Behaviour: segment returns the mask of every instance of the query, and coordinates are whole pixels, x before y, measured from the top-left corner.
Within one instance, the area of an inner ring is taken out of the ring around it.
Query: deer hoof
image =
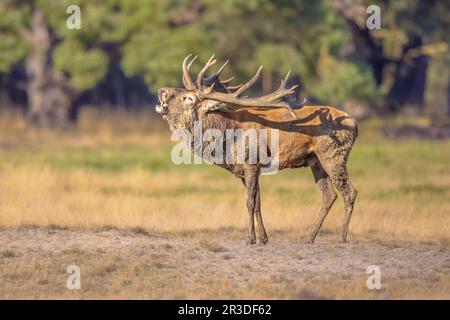
[[[316,238],[310,237],[312,236],[308,236],[304,238],[302,242],[305,244],[313,244],[315,239]]]
[[[266,245],[266,244],[268,241],[268,239],[266,238],[262,239],[258,239],[257,241],[257,245],[262,246]]]
[[[247,242],[248,245],[252,245],[256,244],[256,240],[254,239],[249,239]]]

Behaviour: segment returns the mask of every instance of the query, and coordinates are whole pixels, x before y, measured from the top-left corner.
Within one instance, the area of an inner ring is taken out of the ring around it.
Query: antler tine
[[[182,67],[183,71],[183,75],[182,80],[183,80],[183,84],[187,90],[195,90],[196,88],[194,83],[189,73],[189,69],[194,60],[198,57],[196,56],[194,57],[188,65],[187,64],[188,59],[192,56],[192,54],[188,54],[183,61]]]
[[[216,60],[213,60],[215,55],[213,54],[199,73],[196,80],[197,88],[200,89],[202,88],[203,78],[204,75],[208,68],[214,64],[215,64]]]
[[[220,82],[222,85],[230,83],[233,79],[234,80],[235,77],[234,76],[230,78],[225,80],[221,80]]]
[[[261,97],[262,100],[270,102],[275,101],[283,97],[293,94],[295,89],[299,86],[295,85],[290,88],[286,88],[286,85],[288,81],[291,72],[290,69],[283,80],[282,79],[280,85],[277,89],[277,90],[271,93]]]
[[[279,100],[279,99],[290,95],[294,93],[294,91],[298,86],[299,85],[295,85],[288,89],[281,87],[275,91],[269,94],[260,97],[261,100],[266,102],[270,102]]]
[[[196,59],[197,59],[198,55],[195,55],[193,59],[191,60],[187,66],[187,67],[189,70],[191,66]]]
[[[237,97],[250,87],[256,82],[259,77],[263,66],[261,65],[254,76],[246,83],[232,94],[236,97]]]
[[[281,81],[280,88],[284,88],[286,85],[290,75],[291,71],[292,70],[289,70],[286,75],[284,79]]]
[[[214,76],[219,77],[221,73],[228,64],[230,60],[227,60],[214,74]]]
[[[216,72],[204,80],[205,85],[206,84],[218,81],[223,85],[231,81],[234,78],[227,79],[229,80],[221,81],[219,78],[220,74],[229,62],[229,60],[227,60]]]
[[[244,85],[242,84],[238,84],[240,85],[232,86],[227,86],[226,89],[229,90],[236,90],[242,87]]]

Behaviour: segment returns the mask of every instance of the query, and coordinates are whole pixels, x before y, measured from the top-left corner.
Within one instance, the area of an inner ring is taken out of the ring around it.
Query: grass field
[[[450,141],[388,140],[378,134],[379,121],[364,122],[348,164],[350,176],[359,193],[349,233],[349,247],[356,252],[366,245],[374,255],[348,262],[349,270],[337,272],[335,284],[312,269],[296,280],[296,274],[282,268],[283,257],[273,259],[278,245],[285,249],[287,264],[299,255],[308,254],[308,259],[314,258],[314,245],[321,252],[333,251],[338,264],[346,245],[337,243],[343,218],[343,206],[340,197],[326,219],[317,244],[305,246],[299,241],[312,223],[320,205],[320,197],[308,168],[288,170],[262,178],[262,210],[270,241],[267,246],[254,249],[245,245],[247,217],[243,187],[238,180],[222,169],[207,165],[175,166],[170,159],[171,142],[168,128],[147,114],[134,118],[117,115],[105,119],[88,111],[77,129],[57,134],[44,130],[30,130],[15,115],[1,114],[0,135],[0,226],[2,234],[0,244],[0,297],[9,298],[25,297],[102,298],[299,298],[318,297],[341,298],[361,297],[368,298],[450,298]],[[365,286],[365,266],[371,263],[370,258],[382,253],[385,260],[398,254],[398,248],[410,249],[401,260],[391,262],[396,271],[388,275],[389,282],[383,290],[371,293]],[[76,293],[65,288],[65,265],[74,259],[85,265],[87,284]],[[249,255],[261,255],[260,264],[270,260],[270,269],[255,269]],[[236,269],[229,270],[230,262],[224,256],[240,251],[230,260],[237,260]],[[438,261],[426,260],[429,252],[442,258]],[[432,272],[421,277],[421,268]],[[111,237],[110,242],[102,243],[103,236]],[[320,259],[309,263],[321,267]],[[422,267],[412,268],[408,265],[420,263]],[[71,242],[76,237],[85,241]],[[403,280],[414,277],[413,283]],[[187,285],[176,286],[183,280]]]

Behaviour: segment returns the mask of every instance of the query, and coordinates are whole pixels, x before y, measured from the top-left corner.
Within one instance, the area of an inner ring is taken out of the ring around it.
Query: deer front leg
[[[264,226],[262,217],[261,212],[260,191],[259,184],[258,182],[258,186],[256,198],[256,202],[255,213],[258,230],[258,235],[257,244],[265,244],[269,241],[268,240],[267,234]]]
[[[264,226],[262,217],[261,212],[260,189],[259,186],[259,175],[257,175],[256,178],[256,194],[254,198],[255,199],[254,208],[254,216],[256,219],[256,224],[258,229],[257,236],[258,234],[257,243],[258,244],[262,245],[267,243],[268,239],[266,231]],[[242,181],[244,185],[245,187],[246,185],[245,180],[243,177]],[[250,230],[251,235],[255,232]],[[247,205],[249,205],[248,201],[247,200]],[[249,208],[249,215],[250,213],[251,212]],[[251,217],[249,219],[253,220]],[[249,237],[252,238],[252,236]]]
[[[255,224],[254,221],[255,211],[257,203],[257,194],[259,189],[259,185],[258,178],[259,172],[254,169],[246,170],[245,172],[243,181],[245,185],[247,193],[247,205],[249,217],[249,223],[248,227],[249,231],[249,237],[248,244],[255,244],[256,242]]]

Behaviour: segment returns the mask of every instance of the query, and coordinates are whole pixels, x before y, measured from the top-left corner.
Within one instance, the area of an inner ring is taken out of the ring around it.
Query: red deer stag
[[[212,56],[199,73],[195,82],[190,78],[189,69],[196,57],[188,63],[190,55],[184,59],[182,64],[184,88],[165,87],[158,90],[159,105],[155,109],[168,123],[172,131],[179,129],[187,130],[193,136],[194,122],[200,121],[203,130],[210,129],[219,130],[223,135],[228,129],[255,130],[264,129],[268,131],[277,130],[279,139],[278,152],[278,169],[293,168],[307,166],[311,168],[315,181],[321,193],[322,203],[319,213],[306,239],[309,244],[313,242],[337,196],[334,187],[343,195],[345,206],[345,214],[342,231],[342,241],[346,240],[357,191],[349,179],[346,166],[347,160],[358,133],[356,121],[347,113],[329,106],[311,106],[287,100],[294,92],[295,87],[287,88],[288,74],[276,91],[256,98],[242,97],[243,93],[257,81],[261,71],[261,66],[253,78],[243,85],[232,87],[228,85],[231,79],[222,81],[218,77],[228,61],[216,72],[207,78],[205,72],[216,62]],[[230,163],[218,164],[242,180],[247,192],[247,204],[249,216],[249,244],[265,244],[268,240],[261,215],[259,177],[263,165],[258,162],[240,164]],[[256,215],[258,233],[256,238],[254,219]],[[190,146],[195,151],[194,144]]]

